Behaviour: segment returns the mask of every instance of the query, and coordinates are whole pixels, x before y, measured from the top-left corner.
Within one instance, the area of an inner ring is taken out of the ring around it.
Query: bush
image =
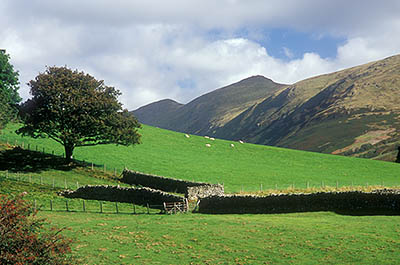
[[[49,228],[45,220],[35,217],[36,213],[30,204],[22,199],[23,194],[13,198],[2,195],[0,195],[0,264],[72,264],[74,260],[70,257],[71,247],[70,249],[71,240],[66,238],[59,233],[63,230],[53,227]]]

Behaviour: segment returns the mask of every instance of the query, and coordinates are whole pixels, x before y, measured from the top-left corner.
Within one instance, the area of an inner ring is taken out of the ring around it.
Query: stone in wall
[[[220,184],[210,184],[206,185],[192,187],[188,187],[185,196],[189,200],[194,200],[211,196],[223,196],[224,194],[224,186]]]

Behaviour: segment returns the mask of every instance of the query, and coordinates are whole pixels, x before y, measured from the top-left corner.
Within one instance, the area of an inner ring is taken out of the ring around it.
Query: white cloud
[[[206,92],[259,73],[282,83],[291,83],[315,75],[329,72],[389,56],[400,52],[400,2],[396,0],[380,1],[365,1],[277,0],[268,1],[258,0],[217,0],[170,0],[127,1],[73,0],[56,1],[50,0],[36,0],[28,1],[4,0],[0,6],[0,47],[6,48],[20,74],[22,86],[20,93],[24,98],[28,98],[28,89],[24,84],[33,78],[48,65],[66,65],[89,73],[122,91],[121,99],[126,108],[133,109],[161,98],[172,98],[184,103]],[[344,37],[347,41],[338,48],[336,58],[323,58],[312,52],[304,54],[300,59],[293,59],[293,50],[282,47],[288,60],[277,59],[268,53],[269,47],[262,47],[257,41],[264,38],[262,29],[279,27],[299,30],[318,36],[331,35]],[[248,30],[248,36],[232,36],[231,32],[240,29]],[[223,32],[211,38],[208,33],[213,30]]]

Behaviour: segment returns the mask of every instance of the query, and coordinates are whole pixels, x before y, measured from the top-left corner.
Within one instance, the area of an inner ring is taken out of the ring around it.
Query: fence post
[[[34,211],[38,210],[37,209],[37,202],[35,198],[34,203]]]
[[[53,204],[51,199],[50,202],[50,211],[53,211]]]
[[[52,187],[55,188],[55,180],[53,176]]]
[[[103,172],[106,172],[106,164],[104,164],[103,168]]]
[[[147,213],[150,214],[149,209],[149,204],[147,202]]]
[[[260,185],[260,191],[264,190],[263,189],[263,185],[261,183]]]
[[[28,150],[30,150],[30,143],[28,143]]]
[[[308,190],[309,188],[309,181],[307,181],[306,186]]]
[[[92,161],[91,166],[91,170],[94,170],[94,165]]]
[[[275,184],[275,190],[278,190],[278,186],[279,185]]]
[[[41,175],[40,178],[40,185],[43,185],[43,180]]]
[[[83,208],[83,212],[87,211],[86,210],[85,204],[85,200],[82,201],[83,205],[82,204]]]
[[[116,211],[117,215],[119,213],[118,206],[118,202],[115,202]]]
[[[339,186],[339,184],[337,180],[336,182],[336,190],[338,190]]]
[[[77,180],[76,185],[77,189],[79,189],[79,184]]]
[[[132,203],[133,205],[133,213],[136,214],[136,208],[134,202]]]
[[[102,203],[103,202],[99,201],[100,211],[100,213],[103,213],[103,210]]]

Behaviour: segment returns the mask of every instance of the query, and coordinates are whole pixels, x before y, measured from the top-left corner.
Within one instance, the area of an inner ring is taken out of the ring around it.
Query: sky
[[[254,75],[262,75],[278,83],[291,84],[306,78],[358,65],[400,53],[400,0],[268,0],[76,0],[0,0],[0,49],[5,49],[11,57],[11,62],[20,75],[20,95],[25,100],[30,97],[29,88],[26,84],[49,66],[66,66],[89,74],[122,92],[119,99],[129,111],[155,101],[167,98],[186,103],[203,94]]]

